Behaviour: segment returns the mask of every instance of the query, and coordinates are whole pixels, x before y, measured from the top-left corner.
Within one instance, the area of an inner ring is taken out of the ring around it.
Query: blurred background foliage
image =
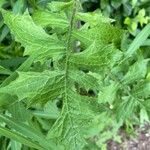
[[[87,11],[92,11],[96,9],[100,9],[103,15],[111,18],[115,19],[117,24],[129,30],[130,33],[135,36],[137,33],[139,29],[140,29],[146,24],[150,21],[150,18],[148,17],[150,14],[150,1],[148,0],[82,0],[84,10]]]

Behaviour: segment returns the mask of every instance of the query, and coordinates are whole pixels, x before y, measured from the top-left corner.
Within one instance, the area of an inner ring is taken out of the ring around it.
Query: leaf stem
[[[68,36],[66,50],[65,66],[65,94],[67,91],[67,85],[68,71],[69,64],[68,64],[71,51],[70,52],[71,46],[71,40],[72,32],[74,24],[74,20],[77,8],[76,9],[77,5],[77,0],[74,0],[73,8],[72,15],[70,21],[70,25],[68,31]]]
[[[71,117],[70,117],[68,113],[69,113],[68,98],[68,93],[67,95],[68,91],[67,87],[68,88],[69,87],[68,78],[69,61],[69,60],[71,52],[71,40],[72,32],[74,25],[74,20],[76,12],[77,6],[77,0],[74,0],[72,15],[70,21],[70,25],[68,31],[68,36],[66,48],[66,52],[65,65],[65,83],[64,83],[65,85],[64,94],[63,109],[66,109],[65,111],[66,111],[69,117],[70,123],[72,128],[73,126],[73,121]],[[74,145],[76,148],[77,142],[76,140]],[[62,110],[63,113],[64,110]]]

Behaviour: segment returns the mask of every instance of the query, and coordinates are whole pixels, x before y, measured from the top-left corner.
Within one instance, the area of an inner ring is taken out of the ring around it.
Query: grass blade
[[[10,130],[0,126],[0,134],[8,138],[18,141],[23,144],[31,147],[37,149],[42,150],[46,150],[44,148],[39,145],[37,144],[39,143],[34,142],[29,139],[28,139],[25,137],[13,131],[10,131]]]
[[[125,59],[126,59],[132,56],[134,52],[135,54],[136,51],[143,43],[148,37],[150,34],[150,24],[147,24],[145,27],[136,37],[129,47],[126,53],[125,54]]]

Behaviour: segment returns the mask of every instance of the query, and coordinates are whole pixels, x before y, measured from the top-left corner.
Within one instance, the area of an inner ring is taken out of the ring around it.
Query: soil
[[[133,138],[129,137],[131,138],[126,137],[126,134],[125,134],[122,132],[121,131],[122,143],[118,143],[113,141],[113,140],[108,141],[108,145],[107,149],[110,150],[150,150],[150,125],[146,125],[145,127],[139,129],[135,129],[137,130],[137,136]]]

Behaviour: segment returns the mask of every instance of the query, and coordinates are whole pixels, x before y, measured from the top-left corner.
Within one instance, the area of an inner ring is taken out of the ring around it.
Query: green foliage
[[[1,10],[4,22],[10,30],[15,39],[24,49],[23,56],[26,58],[14,72],[2,66],[0,69],[1,74],[10,75],[7,79],[3,81],[0,87],[0,135],[4,136],[11,139],[5,144],[3,149],[10,147],[15,150],[15,146],[19,149],[30,149],[32,148],[42,150],[56,149],[73,150],[87,149],[93,147],[102,148],[106,148],[106,141],[112,138],[120,142],[120,138],[117,135],[118,129],[123,125],[129,126],[130,121],[132,125],[142,123],[149,120],[149,105],[150,91],[149,68],[149,55],[143,50],[142,46],[150,44],[147,39],[150,34],[150,24],[147,25],[136,37],[130,45],[127,44],[128,40],[121,37],[126,37],[125,31],[111,24],[112,20],[103,16],[99,11],[88,13],[82,12],[81,5],[78,0],[67,2],[52,2],[47,4],[45,8],[41,7],[34,11],[31,16],[28,10],[23,13]],[[125,46],[124,42],[128,45]]]
[[[139,29],[140,29],[144,26],[142,25],[148,24],[149,20],[150,9],[149,4],[149,0],[144,0],[140,1],[136,0],[121,0],[123,1],[117,0],[110,0],[112,1],[105,0],[101,0],[100,3],[100,8],[104,15],[108,16],[114,19],[116,19],[117,24],[120,24],[122,27],[125,24],[130,33],[131,34],[135,36],[136,35],[137,35]]]
[[[147,24],[150,18],[147,16],[145,16],[145,9],[141,9],[138,13],[137,17],[136,15],[135,18],[132,19],[128,17],[125,19],[124,24],[128,25],[128,28],[131,33],[137,30],[138,24],[139,22],[140,24],[140,25],[142,28],[144,24]]]

